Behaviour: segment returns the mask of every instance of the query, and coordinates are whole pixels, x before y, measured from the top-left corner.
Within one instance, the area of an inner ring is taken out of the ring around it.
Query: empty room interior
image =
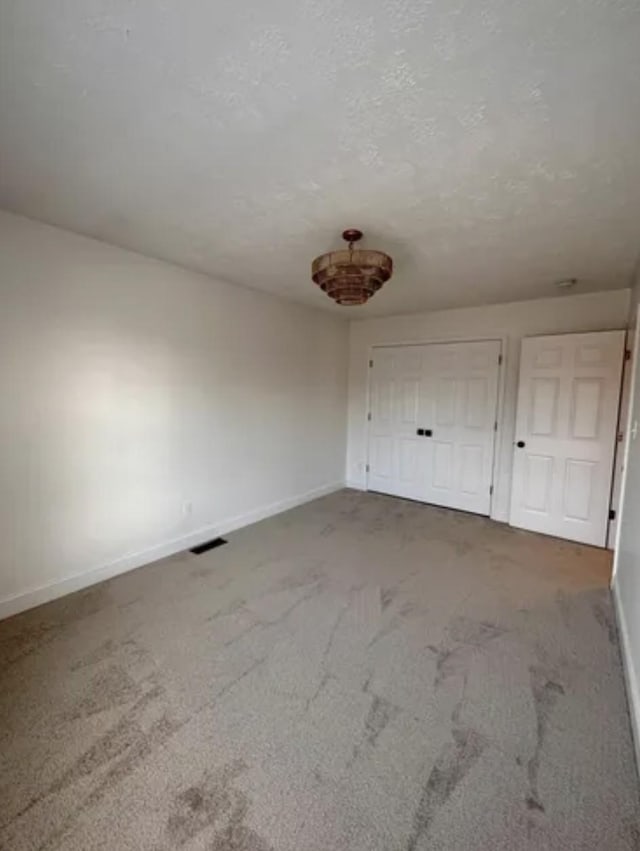
[[[0,0],[0,850],[13,851],[640,851],[640,0],[584,0],[580,3],[437,0],[223,0]]]

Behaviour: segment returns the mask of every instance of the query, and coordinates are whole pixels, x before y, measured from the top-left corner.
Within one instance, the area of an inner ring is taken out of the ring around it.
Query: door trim
[[[626,345],[631,347],[630,376],[630,391],[623,424],[619,422],[619,426],[623,426],[624,442],[622,449],[622,472],[618,502],[618,515],[613,545],[614,553],[610,587],[614,588],[616,574],[618,566],[622,522],[624,511],[627,480],[628,461],[630,450],[630,433],[633,423],[633,410],[635,399],[634,390],[637,372],[640,368],[640,303],[636,312],[636,324],[635,329],[631,329],[631,334],[628,329]],[[640,749],[640,739],[638,745]]]
[[[376,350],[390,348],[407,348],[416,346],[441,345],[460,343],[498,342],[500,346],[500,355],[501,361],[498,366],[497,399],[495,417],[497,428],[494,432],[492,450],[493,454],[492,463],[490,502],[489,518],[495,519],[494,512],[496,489],[496,482],[500,473],[500,460],[503,438],[503,425],[506,372],[505,368],[508,354],[507,337],[500,335],[492,335],[481,337],[467,337],[433,338],[429,339],[382,343],[369,346],[367,350],[367,366],[375,357]],[[371,424],[368,418],[371,407],[372,398],[371,383],[371,368],[367,368],[366,404],[365,410],[366,454],[365,491],[369,491],[370,441]]]

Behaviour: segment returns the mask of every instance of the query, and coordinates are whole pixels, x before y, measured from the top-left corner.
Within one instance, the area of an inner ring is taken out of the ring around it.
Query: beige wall
[[[503,521],[508,519],[520,344],[522,337],[530,335],[626,328],[630,290],[618,290],[610,292],[560,297],[482,307],[440,311],[412,315],[357,321],[351,324],[350,343],[347,483],[354,487],[364,487],[367,452],[367,406],[368,362],[373,346],[383,344],[490,338],[503,338],[505,342],[503,396],[497,450],[497,467],[492,516]]]
[[[198,275],[16,216],[0,213],[0,504],[0,616],[185,547],[341,485],[345,479],[347,323],[332,316]]]

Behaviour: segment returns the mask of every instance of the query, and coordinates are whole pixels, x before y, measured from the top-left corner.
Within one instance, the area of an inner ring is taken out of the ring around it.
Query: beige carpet
[[[528,534],[475,517],[370,494],[344,491],[231,535],[229,544],[200,556],[182,554],[0,623],[0,848],[9,850],[42,849],[309,851],[544,851],[629,851],[640,848],[638,793],[617,638],[607,586],[611,560],[605,552]]]

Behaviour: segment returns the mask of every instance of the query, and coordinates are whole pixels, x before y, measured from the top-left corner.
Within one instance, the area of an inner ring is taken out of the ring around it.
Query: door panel
[[[438,378],[437,383],[435,409],[434,421],[437,426],[442,427],[451,427],[455,425],[455,407],[456,385],[455,380],[451,378]]]
[[[487,414],[486,407],[489,393],[486,378],[469,378],[466,382],[465,404],[463,417],[465,426],[470,429],[483,429],[487,421]]]
[[[564,504],[564,518],[585,521],[589,521],[590,508],[595,484],[594,479],[597,473],[597,465],[593,462],[571,459],[567,459],[565,470],[565,479],[563,492]]]
[[[552,436],[555,432],[557,425],[557,410],[559,383],[557,379],[545,378],[533,378],[531,384],[530,423],[530,433],[540,436]]]
[[[540,348],[533,354],[534,361],[534,365],[537,370],[543,370],[547,368],[553,369],[559,367],[562,361],[562,351],[561,347],[552,345],[554,343],[550,343]]]
[[[624,331],[614,331],[527,338],[523,340],[518,398],[516,441],[524,444],[515,448],[511,506],[511,523],[516,526],[600,546],[605,546],[624,345]]]
[[[402,482],[410,483],[413,481],[417,467],[420,463],[420,443],[414,439],[401,438],[399,442],[399,453],[400,457],[399,466],[399,474]]]
[[[370,467],[379,478],[390,480],[393,475],[393,465],[392,461],[393,455],[393,440],[391,436],[379,435],[374,435],[371,440],[370,457],[371,455]]]
[[[477,445],[465,445],[461,447],[461,462],[460,485],[462,492],[468,495],[474,495],[481,491],[483,484],[483,452],[481,447]]]
[[[401,395],[400,399],[401,419],[403,425],[417,427],[418,423],[418,419],[420,388],[420,382],[419,378],[404,380],[401,385]]]
[[[525,472],[526,483],[525,490],[525,505],[529,511],[545,514],[549,514],[551,510],[551,504],[550,500],[554,467],[554,459],[549,456],[536,455],[528,453],[525,460],[526,467]]]
[[[437,489],[449,491],[453,486],[454,462],[454,448],[452,444],[436,440],[432,443],[433,451],[433,465],[432,463],[433,474],[431,484],[432,489]]]
[[[597,439],[599,434],[601,407],[600,403],[603,387],[603,380],[599,378],[592,379],[584,378],[576,378],[573,382],[571,391],[572,395],[571,404],[571,417],[569,429],[570,436],[576,439],[582,438],[587,439]]]
[[[370,384],[371,414],[368,487],[374,490],[484,514],[490,511],[490,488],[492,475],[498,384],[499,341],[380,348],[375,352]],[[430,431],[430,436],[418,436],[418,429]]]

